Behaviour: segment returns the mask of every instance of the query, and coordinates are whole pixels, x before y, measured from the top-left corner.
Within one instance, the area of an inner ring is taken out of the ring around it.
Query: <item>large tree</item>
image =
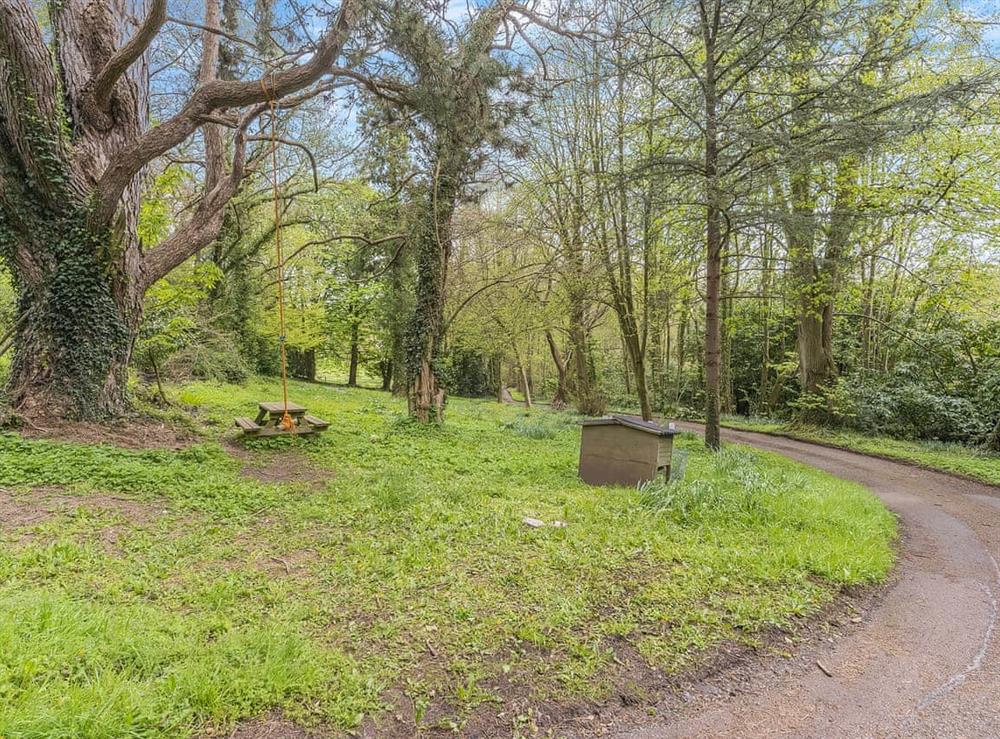
[[[452,223],[456,208],[484,164],[486,153],[510,143],[505,136],[506,125],[525,108],[526,78],[514,63],[516,39],[522,39],[530,54],[544,55],[524,32],[529,22],[560,34],[559,24],[538,15],[532,8],[507,0],[496,0],[470,9],[468,21],[459,24],[417,3],[392,3],[383,9],[382,22],[394,59],[373,58],[373,69],[363,82],[412,121],[413,138],[423,164],[423,188],[416,200],[408,236],[416,270],[415,308],[406,335],[406,369],[410,415],[422,422],[443,420],[444,396],[436,365],[445,326],[444,317],[449,260],[454,242]]]
[[[16,411],[27,416],[43,413],[88,417],[115,415],[126,407],[125,378],[142,313],[143,294],[157,281],[215,239],[222,227],[224,208],[239,188],[249,167],[268,147],[253,130],[273,100],[278,109],[291,107],[331,86],[329,78],[360,11],[360,0],[344,0],[318,41],[285,58],[306,60],[272,66],[257,79],[220,79],[220,37],[233,35],[221,27],[219,0],[205,1],[200,62],[192,91],[172,116],[149,126],[147,53],[167,22],[167,0],[150,0],[143,9],[129,0],[64,0],[49,5],[49,27],[44,30],[30,0],[0,0],[0,254],[15,278],[19,324],[9,385],[10,400]],[[204,173],[199,200],[189,209],[190,216],[154,248],[145,249],[137,230],[145,167],[201,131]]]

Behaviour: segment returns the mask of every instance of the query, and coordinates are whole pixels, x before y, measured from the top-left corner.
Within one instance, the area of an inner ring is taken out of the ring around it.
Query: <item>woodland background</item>
[[[410,393],[423,356],[447,394],[502,397],[508,385],[526,403],[545,401],[593,415],[615,408],[671,417],[735,414],[794,420],[908,438],[935,439],[1000,449],[1000,153],[993,23],[986,7],[922,0],[741,0],[737,2],[616,0],[563,6],[367,4],[322,91],[276,113],[278,204],[283,230],[290,367],[296,376]],[[200,379],[238,380],[277,372],[276,260],[270,160],[260,155],[224,206],[217,234],[144,292],[130,365],[132,392],[162,398],[161,383]],[[224,0],[206,22],[203,3],[168,3],[169,18],[146,49],[149,119],[154,124],[178,114],[204,69],[204,37],[218,42],[213,79],[265,79],[315,44],[325,10],[269,0]],[[141,168],[137,236],[147,252],[169,239],[207,194],[208,124]],[[0,283],[0,344],[6,374],[17,351],[23,290],[8,237]],[[48,5],[29,3],[48,43],[54,36]],[[272,130],[266,109],[253,136],[264,153]],[[8,147],[6,178],[19,166]]]

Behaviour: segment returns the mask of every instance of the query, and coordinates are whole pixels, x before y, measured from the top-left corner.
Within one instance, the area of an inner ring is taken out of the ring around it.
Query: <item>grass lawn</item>
[[[725,416],[722,425],[737,429],[775,433],[794,438],[831,445],[854,451],[901,460],[932,469],[958,474],[1000,486],[1000,455],[953,443],[902,440],[885,437],[874,437],[855,432],[799,425],[791,425],[767,419],[750,419],[734,416]]]
[[[881,581],[891,566],[895,520],[866,490],[786,460],[736,447],[713,457],[692,437],[680,437],[679,448],[689,453],[685,481],[643,490],[588,488],[575,478],[580,431],[571,415],[452,398],[444,428],[420,428],[405,420],[403,402],[378,392],[293,383],[292,398],[334,424],[317,438],[232,442],[231,417],[252,414],[256,401],[280,396],[274,382],[256,381],[244,386],[190,385],[171,392],[203,422],[206,440],[184,449],[134,450],[0,435],[0,736],[135,737],[227,732],[240,720],[275,712],[301,724],[349,730],[369,716],[400,733],[457,727],[505,712],[503,735],[529,731],[534,717],[526,706],[642,690],[625,682],[623,660],[635,659],[671,674],[695,665],[723,642],[756,645],[768,630],[791,627],[829,602],[843,586]],[[531,528],[521,522],[526,515],[566,526]]]

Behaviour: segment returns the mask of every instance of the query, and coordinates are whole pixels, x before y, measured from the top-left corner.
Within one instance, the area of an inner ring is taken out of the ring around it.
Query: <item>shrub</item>
[[[865,433],[909,439],[933,439],[968,443],[981,441],[988,431],[988,420],[971,399],[934,392],[921,383],[897,374],[879,378],[852,377],[841,382],[848,389],[853,401],[853,412],[846,425]]]

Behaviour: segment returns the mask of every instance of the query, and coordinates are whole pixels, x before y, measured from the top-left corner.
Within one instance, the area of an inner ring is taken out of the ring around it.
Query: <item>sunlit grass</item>
[[[539,699],[607,695],[612,688],[614,661],[609,636],[629,638],[650,663],[668,670],[684,669],[722,641],[754,643],[765,629],[785,626],[825,605],[842,586],[879,581],[891,566],[894,519],[863,489],[780,458],[739,449],[713,458],[693,436],[677,440],[689,455],[685,481],[639,490],[590,488],[576,479],[579,432],[575,417],[478,401],[451,399],[443,428],[423,428],[406,421],[404,403],[384,393],[293,383],[293,399],[333,424],[318,438],[249,442],[238,460],[221,444],[235,415],[253,415],[257,401],[280,397],[276,383],[256,380],[243,387],[195,383],[171,392],[205,424],[205,441],[184,451],[134,451],[0,436],[0,485],[14,504],[28,506],[35,495],[76,502],[0,532],[0,735],[162,736],[222,726],[277,708],[296,721],[350,728],[365,714],[381,712],[387,687],[402,686],[418,706],[446,700],[457,726],[475,706],[498,700],[493,687],[501,678]],[[244,475],[244,466],[308,470],[310,482],[263,482]],[[525,516],[566,523],[565,527],[527,528]],[[122,501],[138,511],[108,511],[106,501]]]

